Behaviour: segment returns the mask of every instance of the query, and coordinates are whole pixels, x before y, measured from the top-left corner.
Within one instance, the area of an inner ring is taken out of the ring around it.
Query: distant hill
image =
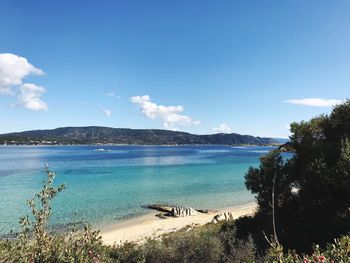
[[[244,144],[253,145],[258,145],[277,144],[276,140],[272,138],[264,138],[247,135],[242,135],[234,133],[228,134],[223,133],[207,135],[197,135],[183,132],[155,129],[137,129],[115,128],[92,126],[87,127],[66,127],[48,130],[36,130],[12,133],[4,134],[0,134],[0,144],[66,144],[119,144],[162,145],[173,145],[196,144],[205,145],[205,144],[228,145],[240,145]]]
[[[290,141],[290,139],[288,138],[272,138],[279,144],[284,144]]]

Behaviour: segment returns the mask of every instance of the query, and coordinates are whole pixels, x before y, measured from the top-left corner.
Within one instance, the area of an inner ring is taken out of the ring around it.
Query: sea
[[[53,185],[66,184],[66,189],[58,194],[56,198],[52,200],[52,217],[49,226],[56,227],[63,226],[82,219],[96,227],[102,227],[123,220],[139,216],[149,212],[145,205],[158,203],[173,205],[189,206],[199,209],[209,209],[230,207],[247,203],[254,201],[254,196],[245,188],[244,177],[249,167],[259,167],[259,157],[267,153],[275,147],[265,146],[244,146],[240,147],[228,146],[0,146],[0,237],[19,230],[19,219],[31,212],[25,200],[31,199],[41,188],[46,177],[45,170],[46,165],[57,174]]]

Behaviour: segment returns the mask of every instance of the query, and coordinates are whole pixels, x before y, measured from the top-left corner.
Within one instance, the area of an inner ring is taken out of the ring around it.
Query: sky
[[[350,1],[297,0],[283,1],[227,1],[185,0],[171,1],[165,0],[135,1],[93,1],[1,0],[0,5],[0,133],[71,126],[88,126],[92,125],[129,128],[149,128],[179,130],[198,134],[225,133],[236,133],[272,137],[289,137],[289,123],[296,121],[306,120],[323,113],[330,113],[333,106],[349,98],[350,82]]]

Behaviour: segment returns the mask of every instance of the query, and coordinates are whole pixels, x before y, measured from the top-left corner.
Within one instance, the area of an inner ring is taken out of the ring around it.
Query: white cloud
[[[10,94],[13,92],[12,89],[15,86],[21,85],[24,78],[30,75],[42,75],[43,71],[37,68],[30,64],[26,58],[22,57],[9,53],[0,53],[0,93],[5,94]]]
[[[167,129],[175,130],[177,128],[174,126],[180,126],[199,125],[201,121],[195,121],[189,116],[181,114],[184,110],[183,106],[180,105],[176,106],[168,106],[158,105],[152,102],[149,95],[145,95],[143,96],[135,96],[131,97],[131,102],[139,106],[142,113],[148,118],[153,119],[159,119],[163,121],[163,126]]]
[[[213,130],[213,131],[221,133],[229,133],[231,132],[231,128],[225,123],[221,123],[218,127],[214,127]]]
[[[102,109],[103,112],[107,117],[111,117],[112,113],[112,111],[108,109]]]
[[[41,98],[42,94],[46,92],[45,88],[29,83],[25,83],[20,86],[20,94],[18,97],[20,105],[21,105],[26,108],[32,110],[47,110],[48,108],[47,104],[41,100]]]
[[[298,105],[310,106],[321,107],[329,107],[334,106],[338,104],[342,103],[342,100],[335,99],[331,99],[313,98],[307,98],[303,99],[294,99],[285,101],[285,103],[293,104]]]
[[[29,110],[47,110],[48,108],[47,104],[43,100],[42,102],[41,96],[47,91],[43,87],[30,83],[23,83],[23,81],[27,76],[34,75],[43,75],[44,73],[41,69],[37,68],[28,62],[26,58],[18,56],[14,54],[8,53],[0,53],[0,94],[10,95],[13,94],[17,94],[18,100],[18,104]]]

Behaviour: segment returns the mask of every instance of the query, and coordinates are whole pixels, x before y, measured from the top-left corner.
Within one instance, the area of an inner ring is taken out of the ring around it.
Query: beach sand
[[[170,217],[166,219],[162,219],[155,216],[159,212],[155,211],[143,216],[107,226],[101,229],[101,234],[103,242],[110,245],[123,243],[127,241],[134,242],[139,242],[148,237],[157,237],[163,234],[175,231],[190,225],[203,225],[210,222],[216,214],[227,212],[232,212],[235,218],[237,218],[244,215],[253,214],[257,207],[256,203],[252,202],[247,204],[228,208],[220,209],[210,212],[207,214],[200,213],[195,216],[191,216],[174,218]]]

